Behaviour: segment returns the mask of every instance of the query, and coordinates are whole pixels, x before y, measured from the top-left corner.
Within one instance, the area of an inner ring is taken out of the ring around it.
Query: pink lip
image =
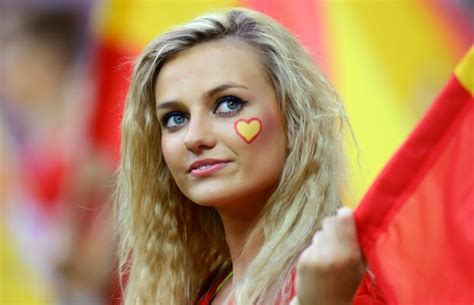
[[[199,177],[204,177],[209,176],[213,174],[226,166],[230,162],[228,161],[212,159],[203,159],[205,160],[201,160],[193,162],[189,168],[189,172],[192,176]],[[202,167],[205,166],[204,168],[199,168]]]

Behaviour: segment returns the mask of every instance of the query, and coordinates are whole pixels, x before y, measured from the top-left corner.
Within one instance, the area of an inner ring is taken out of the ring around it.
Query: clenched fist
[[[298,300],[300,305],[348,305],[352,304],[352,300],[365,272],[365,266],[357,238],[355,223],[351,209],[347,208],[343,208],[338,211],[336,216],[327,217],[323,221],[321,230],[315,233],[310,246],[302,252],[297,265],[297,269],[296,288]]]

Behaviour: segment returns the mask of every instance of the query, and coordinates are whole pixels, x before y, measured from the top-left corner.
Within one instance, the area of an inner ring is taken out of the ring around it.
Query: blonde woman
[[[230,304],[238,305],[261,304],[341,305],[352,304],[355,295],[357,304],[371,304],[361,300],[376,301],[372,283],[367,278],[361,283],[365,269],[357,240],[351,210],[339,210],[344,182],[344,160],[341,129],[345,122],[344,109],[335,91],[314,65],[304,48],[280,25],[266,16],[249,10],[234,9],[222,13],[204,16],[160,36],[148,45],[136,62],[122,125],[122,157],[118,178],[117,199],[121,233],[121,266],[128,277],[124,301],[126,305],[147,304],[179,305]]]

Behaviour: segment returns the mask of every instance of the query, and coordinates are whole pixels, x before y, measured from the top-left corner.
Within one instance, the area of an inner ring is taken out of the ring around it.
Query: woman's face
[[[245,43],[235,40],[219,40],[204,43],[182,52],[167,62],[162,68],[157,78],[155,90],[158,117],[160,121],[162,132],[161,149],[167,165],[179,188],[186,197],[197,204],[206,206],[225,207],[226,205],[240,207],[264,204],[278,182],[286,157],[287,142],[281,115],[274,90],[252,48]]]

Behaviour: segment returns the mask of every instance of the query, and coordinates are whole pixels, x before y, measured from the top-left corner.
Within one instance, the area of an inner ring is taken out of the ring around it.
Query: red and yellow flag
[[[384,169],[359,205],[356,214],[360,243],[388,305],[471,305],[474,301],[474,134],[474,46],[456,69],[455,73],[419,124]]]

